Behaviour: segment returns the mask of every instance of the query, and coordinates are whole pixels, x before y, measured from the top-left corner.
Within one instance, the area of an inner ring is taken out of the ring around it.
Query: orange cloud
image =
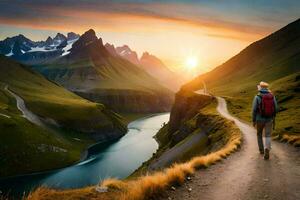
[[[34,5],[26,5],[31,9],[39,11],[41,13],[48,13],[57,17],[53,18],[50,17],[45,19],[39,20],[38,16],[35,18],[12,19],[0,17],[0,22],[4,24],[29,27],[37,29],[58,30],[68,31],[69,30],[76,31],[81,33],[88,28],[94,28],[99,31],[124,32],[153,32],[178,29],[181,29],[185,27],[193,28],[202,34],[212,37],[218,37],[249,41],[267,34],[272,31],[267,28],[253,25],[236,23],[217,19],[205,19],[199,18],[195,19],[190,17],[169,16],[152,12],[127,12],[129,6],[132,10],[136,4],[128,4],[124,11],[109,9],[105,10],[101,9],[98,11],[95,9],[92,10],[88,9],[75,10],[71,7],[67,7]],[[156,5],[151,6],[156,6],[158,11],[160,7]],[[155,29],[152,27],[160,27]]]

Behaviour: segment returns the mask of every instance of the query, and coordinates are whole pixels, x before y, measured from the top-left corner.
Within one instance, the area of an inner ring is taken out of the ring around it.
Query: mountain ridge
[[[111,55],[104,45],[101,38],[97,38],[94,30],[91,29],[87,31],[74,43],[69,51],[70,53],[55,60],[39,65],[34,66],[33,69],[40,72],[49,79],[58,83],[71,91],[75,92],[81,96],[90,100],[104,103],[117,111],[129,111],[133,110],[134,112],[165,111],[169,110],[172,102],[172,92],[160,85],[158,81],[136,65],[120,57]],[[134,104],[127,100],[130,99]],[[127,102],[124,106],[124,101]],[[123,91],[127,91],[125,94]]]
[[[223,64],[217,67],[210,72],[199,76],[190,82],[182,86],[181,90],[189,90],[196,91],[202,88],[204,81],[209,92],[220,96],[224,96],[228,102],[229,110],[238,117],[246,121],[251,122],[251,105],[253,98],[257,92],[256,86],[260,81],[264,81],[270,83],[270,89],[276,97],[279,105],[279,111],[276,117],[276,128],[272,135],[279,140],[289,141],[296,146],[300,144],[300,129],[298,117],[300,113],[299,105],[300,103],[300,95],[298,91],[300,84],[300,18],[266,37],[251,44],[236,55]]]
[[[33,41],[21,34],[17,36],[10,38],[9,37],[0,42],[0,53],[12,58],[17,61],[29,65],[34,65],[45,64],[53,62],[61,57],[69,54],[73,44],[77,41],[80,35],[73,32],[70,32],[65,35],[58,32],[54,37],[48,36],[46,40],[42,41]],[[173,91],[177,91],[179,87],[183,82],[183,80],[179,75],[172,71],[160,60],[156,56],[152,55],[157,61],[152,62],[154,63],[147,62],[146,66],[144,66],[143,55],[139,60],[137,53],[134,51],[127,45],[120,46],[116,47],[112,44],[107,43],[104,45],[110,54],[116,57],[120,56],[120,57],[125,59],[138,66],[142,69],[161,82],[162,85]],[[96,38],[96,34],[94,30],[90,29],[94,36],[94,41]],[[153,61],[153,58],[149,59]],[[164,75],[161,77],[159,76]]]
[[[201,88],[201,83],[198,83],[204,80],[207,83],[218,80],[222,76],[224,82],[229,81],[224,79],[224,75],[229,77],[235,75],[234,71],[243,65],[248,65],[250,69],[248,72],[254,75],[255,70],[259,70],[258,67],[262,67],[266,68],[268,64],[270,68],[274,62],[284,62],[284,59],[299,59],[300,49],[296,47],[300,42],[300,19],[299,19],[287,25],[264,38],[255,42],[254,42],[241,51],[241,52],[234,56],[224,63],[218,66],[211,71],[197,77],[193,80],[185,85],[184,87],[192,87],[189,89],[195,90],[192,85],[197,82],[194,86],[199,85]],[[290,71],[287,70],[285,74],[279,73],[284,71],[284,67],[280,67],[279,71],[276,75],[278,79],[284,75],[288,75]],[[291,72],[298,72],[299,69],[295,63],[291,63],[288,67],[292,70]],[[279,54],[282,50],[282,56],[278,57],[274,56],[275,53]],[[293,47],[293,51],[289,52],[284,51],[284,49],[291,49]],[[250,65],[249,62],[248,57],[251,57]],[[254,60],[253,56],[257,57]],[[267,54],[272,54],[270,56]],[[267,60],[262,60],[266,58]]]
[[[120,46],[116,47],[112,44],[106,42],[105,46],[108,51],[113,55],[115,56],[119,56],[129,61],[134,64],[135,64],[160,81],[162,85],[163,85],[174,92],[178,91],[178,90],[183,83],[184,83],[185,79],[180,76],[175,72],[171,70],[156,56],[146,51],[145,50],[140,58],[139,58],[136,52],[136,51],[133,50],[127,45]]]
[[[72,93],[52,82],[47,80],[40,74],[31,70],[29,67],[18,63],[4,56],[0,55],[0,135],[1,139],[0,152],[0,166],[2,170],[0,172],[0,177],[4,177],[15,175],[65,167],[80,160],[82,153],[88,145],[97,142],[104,142],[119,138],[125,134],[127,129],[118,116],[102,104],[92,102],[82,98]],[[37,125],[25,119],[17,106],[15,97],[6,89],[7,87],[25,101],[25,106],[41,120],[47,127]],[[78,137],[78,141],[73,139]]]

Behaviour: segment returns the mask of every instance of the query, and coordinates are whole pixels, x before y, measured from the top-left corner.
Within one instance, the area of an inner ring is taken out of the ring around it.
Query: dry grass
[[[143,176],[135,180],[128,181],[126,185],[126,190],[118,197],[115,199],[124,200],[136,200],[147,199],[151,197],[154,197],[160,194],[168,187],[175,185],[181,185],[185,181],[185,177],[194,173],[194,168],[189,162],[187,163],[179,164],[175,164],[171,167],[163,171],[159,172],[155,172],[154,174]],[[115,184],[111,182],[111,185],[106,185],[110,188]]]
[[[52,200],[56,199],[73,200],[79,199],[124,200],[135,200],[152,199],[162,194],[167,189],[173,186],[178,186],[184,183],[186,177],[192,175],[196,169],[205,168],[219,161],[238,149],[241,144],[241,138],[242,138],[240,130],[235,126],[233,122],[229,122],[227,126],[228,133],[230,136],[223,148],[217,151],[208,154],[204,156],[193,157],[190,161],[184,163],[176,164],[176,163],[162,171],[153,172],[153,173],[130,180],[106,179],[99,185],[108,188],[109,192],[105,193],[98,193],[95,189],[95,187],[88,187],[80,189],[70,190],[56,190],[44,188],[40,188],[29,195],[25,200]]]
[[[290,144],[291,144],[296,147],[300,147],[300,136],[298,135],[284,134],[280,137],[276,137],[273,139],[276,139],[280,141],[281,142],[286,142]]]
[[[79,189],[63,190],[58,190],[46,188],[39,188],[28,196],[22,200],[80,200],[85,199],[94,200],[98,199],[105,200],[113,200],[115,195],[114,192],[108,193],[99,193],[95,191],[95,187],[88,187]]]
[[[231,137],[226,145],[221,150],[207,154],[209,155],[195,157],[189,161],[181,164],[175,164],[171,167],[164,170],[160,172],[156,172],[153,174],[144,176],[137,179],[125,182],[118,180],[109,180],[108,182],[104,181],[101,185],[111,188],[120,188],[123,192],[119,194],[115,198],[119,200],[139,200],[152,198],[160,194],[167,188],[172,186],[181,185],[185,180],[186,176],[192,175],[196,169],[205,168],[219,161],[238,149],[241,143],[241,134],[239,130],[234,128],[234,131],[231,132]]]

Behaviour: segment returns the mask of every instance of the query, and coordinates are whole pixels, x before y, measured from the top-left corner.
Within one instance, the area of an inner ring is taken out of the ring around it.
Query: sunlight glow
[[[198,65],[198,59],[195,57],[188,57],[186,60],[186,68],[190,70],[191,70],[195,69]]]

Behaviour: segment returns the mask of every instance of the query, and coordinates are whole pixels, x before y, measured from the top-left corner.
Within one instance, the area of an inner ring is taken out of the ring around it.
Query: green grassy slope
[[[78,161],[82,152],[87,145],[93,142],[91,135],[105,134],[107,140],[111,131],[114,138],[117,132],[121,136],[125,132],[125,128],[119,120],[118,116],[106,109],[103,105],[90,102],[48,81],[40,75],[13,61],[3,56],[0,56],[0,157],[0,177],[32,172],[62,167]],[[28,109],[45,119],[53,119],[61,126],[57,132],[50,129],[44,129],[33,124],[23,117],[16,106],[16,100],[4,88],[7,84],[9,88],[24,99]],[[79,141],[73,138],[79,138]]]
[[[162,90],[169,91],[160,85],[157,80],[152,77],[144,71],[138,67],[126,60],[118,57],[109,56],[100,64],[96,61],[92,59],[74,60],[68,62],[63,59],[57,61],[53,63],[40,66],[35,66],[34,69],[39,70],[45,75],[51,79],[58,82],[67,87],[70,87],[84,89],[127,89],[149,91],[157,91]],[[100,53],[99,57],[103,56]]]
[[[163,127],[155,136],[159,144],[159,148],[150,160],[144,162],[142,166],[133,173],[130,177],[131,178],[149,173],[149,166],[164,153],[170,149],[178,147],[190,140],[195,135],[204,130],[209,130],[206,135],[202,137],[202,139],[182,151],[173,162],[180,163],[185,162],[196,156],[200,156],[220,150],[232,139],[240,136],[240,132],[234,123],[220,116],[216,109],[217,105],[216,99],[208,99],[207,97],[194,94],[195,100],[196,101],[190,102],[190,98],[186,99],[189,103],[184,116],[179,117],[182,119],[175,131],[170,131],[170,122]],[[174,137],[180,134],[185,136],[174,142]],[[200,100],[204,101],[199,106],[199,103],[196,110],[195,108],[195,103]],[[183,102],[175,101],[176,103],[180,105]],[[178,106],[173,106],[173,109],[178,109]],[[189,115],[187,111],[192,111]]]
[[[300,56],[300,19],[299,19],[267,37],[252,44],[238,54],[210,72],[200,76],[182,87],[186,89],[196,90],[202,87],[203,80],[207,85],[208,90],[214,94],[226,97],[229,104],[229,108],[231,112],[246,121],[250,122],[251,110],[251,106],[254,95],[257,93],[256,86],[262,80],[271,83],[271,89],[278,98],[281,109],[278,114],[276,130],[273,135],[282,138],[284,134],[300,136],[299,114],[300,114],[299,103],[299,92],[297,88],[299,88]]]
[[[49,63],[44,63],[33,67],[33,69],[40,72],[49,79],[54,81],[81,96],[90,100],[103,103],[118,111],[127,112],[133,111],[150,112],[152,107],[154,112],[159,111],[165,111],[170,109],[173,97],[173,93],[171,91],[159,84],[159,81],[134,64],[120,57],[114,56],[109,53],[103,45],[101,38],[97,39],[93,30],[90,30],[83,34],[80,38],[73,46],[69,55],[61,57],[54,61]],[[83,45],[79,48],[75,48],[77,43]],[[84,41],[87,37],[88,42]]]

